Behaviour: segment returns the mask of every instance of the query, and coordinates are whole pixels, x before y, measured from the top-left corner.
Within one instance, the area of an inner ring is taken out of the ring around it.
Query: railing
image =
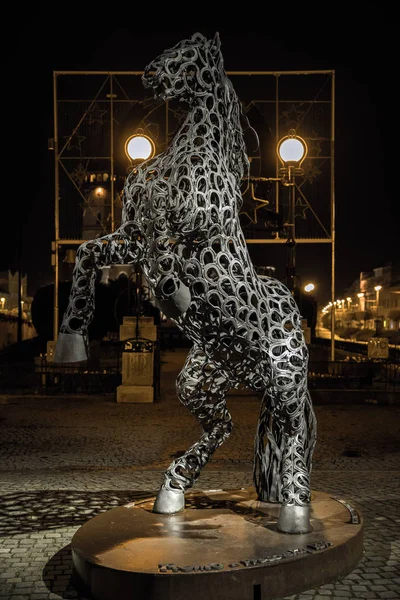
[[[338,389],[377,389],[389,391],[390,390],[400,389],[400,364],[383,361],[331,361],[310,361],[309,366],[309,387],[316,389]]]
[[[0,393],[43,395],[58,394],[113,394],[121,383],[122,376],[120,366],[111,366],[96,368],[78,365],[58,365],[48,364],[44,359],[39,365],[13,364],[0,364]],[[359,362],[341,361],[309,361],[309,389],[357,389],[391,391],[400,391],[400,365],[396,363],[368,361]],[[160,395],[160,368],[161,362],[159,345],[155,348],[154,367],[154,376],[155,398]]]
[[[346,352],[360,354],[366,356],[368,355],[368,341],[362,341],[335,339],[335,348],[338,350],[342,350]],[[389,344],[389,360],[393,363],[400,363],[400,346],[391,344]],[[329,348],[331,343],[330,339],[314,337],[312,343],[321,347],[325,347]]]
[[[123,343],[118,343],[118,349],[114,343],[113,357],[97,361],[89,361],[88,365],[76,364],[55,364],[48,362],[45,357],[37,359],[35,363],[6,363],[0,364],[0,393],[43,395],[57,394],[113,394],[122,381],[122,363],[121,356]],[[161,364],[160,351],[160,344],[158,340],[154,344],[154,373],[153,382],[155,399],[159,397],[160,389],[160,368]]]

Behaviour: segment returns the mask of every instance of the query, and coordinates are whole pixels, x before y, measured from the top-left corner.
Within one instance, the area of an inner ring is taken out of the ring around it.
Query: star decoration
[[[64,140],[65,138],[67,141],[66,151],[67,150],[69,151],[75,148],[79,150],[80,154],[82,154],[82,150],[81,146],[82,142],[86,139],[86,136],[81,136],[76,133],[74,133],[70,136],[64,136]]]
[[[302,174],[303,179],[309,183],[313,183],[322,172],[318,165],[320,161],[316,161],[308,159],[303,165],[303,176]]]
[[[303,204],[302,201],[302,197],[301,199],[300,197],[296,199],[295,204],[295,216],[301,218],[305,220],[307,219],[306,210],[310,208],[309,207],[308,204]]]
[[[302,102],[297,104],[293,104],[290,108],[286,110],[281,113],[281,119],[285,122],[285,126],[289,129],[297,129],[298,125],[303,119],[305,115],[305,111],[302,107]]]
[[[104,123],[104,115],[108,113],[107,112],[106,110],[102,110],[98,104],[96,102],[88,113],[89,121],[89,125],[97,123],[101,125],[105,124]]]
[[[251,204],[247,203],[248,205],[245,210],[240,211],[240,215],[245,215],[253,225],[258,223],[258,211],[263,208],[264,208],[271,203],[267,200],[264,201],[257,198],[257,202],[252,201]]]

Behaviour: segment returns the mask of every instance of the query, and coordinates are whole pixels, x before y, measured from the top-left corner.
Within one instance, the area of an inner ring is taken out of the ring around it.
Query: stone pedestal
[[[152,341],[157,341],[157,327],[154,323],[153,317],[139,317],[139,330],[138,337],[148,339]],[[136,338],[136,332],[137,320],[136,316],[129,316],[127,317],[123,317],[123,322],[119,329],[119,336],[121,341],[132,338]]]
[[[117,402],[154,402],[154,343],[152,346],[152,351],[130,351],[130,343],[126,342],[122,357],[122,383],[117,389]],[[155,343],[157,339],[157,328],[152,317],[139,317],[139,333],[138,337]],[[136,339],[137,327],[137,321],[135,316],[130,317],[124,317],[123,323],[120,327],[120,341]]]
[[[47,340],[46,351],[46,359],[47,363],[53,363],[54,361],[54,356],[56,344],[57,343],[53,340],[49,340],[48,342]]]

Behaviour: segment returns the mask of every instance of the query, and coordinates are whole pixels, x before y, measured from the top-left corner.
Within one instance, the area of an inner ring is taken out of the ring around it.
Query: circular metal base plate
[[[192,491],[186,494],[185,511],[175,515],[164,515],[151,512],[155,498],[114,508],[91,519],[76,532],[71,542],[74,582],[95,600],[198,600],[206,598],[237,600],[267,600],[297,593],[329,582],[351,571],[361,558],[363,551],[363,522],[360,513],[346,501],[321,492],[313,492],[311,502],[311,519],[312,531],[306,534],[283,534],[276,529],[280,505],[258,501],[254,489]]]

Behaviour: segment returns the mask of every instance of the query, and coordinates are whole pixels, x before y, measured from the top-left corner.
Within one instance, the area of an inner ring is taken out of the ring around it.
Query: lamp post
[[[0,299],[1,305],[1,310],[4,311],[5,301],[5,297],[1,297]]]
[[[382,288],[382,286],[380,285],[378,285],[374,287],[374,289],[376,293],[376,312],[378,315],[379,303],[379,299],[380,291]]]
[[[143,131],[140,127],[136,132],[127,138],[125,142],[125,153],[131,164],[131,169],[144,161],[152,158],[155,154],[156,148],[153,140],[143,132]],[[139,337],[139,316],[141,300],[140,299],[140,270],[139,265],[135,265],[135,301],[136,323],[136,337]],[[128,277],[128,311],[131,307],[131,293],[132,277]]]
[[[315,285],[311,282],[304,285],[304,291],[308,297],[308,299],[305,303],[304,309],[305,309],[307,316],[307,322],[310,328],[311,338],[315,337],[315,333],[317,322],[317,304],[315,299],[312,294],[315,289]]]
[[[359,305],[360,310],[364,310],[362,304],[363,306],[364,301],[362,299],[364,298],[364,294],[363,292],[359,292],[357,295],[358,299],[359,297],[359,301],[360,307]]]
[[[277,144],[277,154],[279,159],[283,166],[279,171],[279,175],[283,185],[290,188],[290,193],[288,211],[287,234],[287,253],[286,280],[288,289],[293,293],[295,288],[296,258],[295,252],[296,248],[295,233],[295,197],[296,187],[295,178],[303,173],[301,166],[307,155],[308,150],[306,142],[292,129],[287,136],[283,137]]]
[[[289,289],[294,295],[295,283],[295,247],[296,243],[295,238],[295,178],[303,173],[302,164],[308,153],[308,148],[304,139],[298,135],[294,129],[290,129],[289,134],[279,140],[276,147],[277,156],[282,165],[278,172],[278,177],[250,177],[248,178],[251,183],[258,181],[271,182],[271,181],[280,182],[285,186],[290,188],[290,193],[286,226],[287,234],[287,251],[286,282]]]
[[[375,329],[375,336],[377,337],[379,336],[380,322],[379,318],[378,317],[379,305],[380,291],[383,287],[380,285],[375,285],[374,289],[376,293],[376,308]]]

